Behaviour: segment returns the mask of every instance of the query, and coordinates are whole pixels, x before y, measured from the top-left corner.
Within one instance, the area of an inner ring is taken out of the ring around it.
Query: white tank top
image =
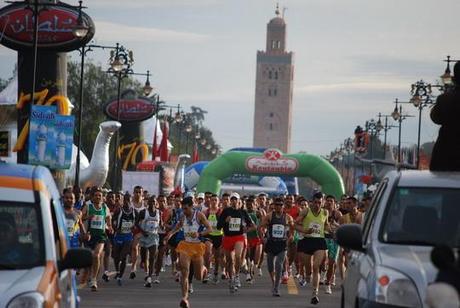
[[[148,209],[145,209],[145,216],[142,222],[142,228],[147,232],[150,234],[157,234],[159,230],[160,222],[160,214],[158,210],[155,210],[155,216],[151,216]]]
[[[186,242],[196,243],[200,242],[200,238],[198,236],[195,238],[192,237],[193,234],[197,233],[201,225],[199,223],[197,219],[197,215],[198,211],[195,210],[192,216],[192,219],[190,220],[186,217],[184,215],[184,221],[183,225],[184,237]]]

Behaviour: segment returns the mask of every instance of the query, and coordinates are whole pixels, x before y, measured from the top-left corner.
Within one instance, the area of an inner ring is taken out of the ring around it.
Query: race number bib
[[[217,221],[209,221],[209,223],[212,228],[216,228],[217,226]]]
[[[194,225],[190,226],[185,224],[183,228],[185,240],[189,242],[195,242],[199,241],[199,240],[198,236],[197,238],[198,226]]]
[[[104,228],[104,224],[103,223],[104,221],[104,217],[100,215],[94,215],[91,220],[90,228],[92,229],[96,229],[101,230]]]
[[[284,238],[285,230],[285,226],[280,224],[274,224],[272,227],[272,237],[277,239]]]
[[[321,225],[315,222],[311,222],[309,226],[309,228],[313,229],[313,231],[310,235],[310,237],[320,237],[321,235]]]
[[[131,233],[132,228],[133,226],[133,222],[131,221],[122,221],[121,226],[121,233]]]
[[[154,234],[158,232],[158,227],[159,225],[157,221],[155,220],[148,220],[146,223],[146,231],[148,231],[150,233]]]
[[[232,231],[236,232],[240,231],[241,227],[241,218],[231,218],[229,224],[229,231]]]
[[[73,236],[75,230],[74,229],[75,225],[75,221],[71,219],[66,219],[66,227],[69,235],[72,236]]]

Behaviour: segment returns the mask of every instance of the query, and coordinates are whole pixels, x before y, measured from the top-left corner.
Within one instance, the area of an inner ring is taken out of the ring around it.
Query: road
[[[263,277],[256,277],[255,284],[249,285],[244,282],[242,287],[236,294],[230,294],[227,281],[222,281],[216,285],[212,283],[204,284],[197,282],[193,283],[194,291],[189,300],[192,308],[212,307],[227,308],[249,307],[254,308],[274,308],[287,307],[291,308],[302,307],[340,307],[340,288],[337,286],[333,288],[333,295],[324,295],[324,286],[320,286],[320,303],[316,305],[310,305],[311,290],[310,286],[300,287],[294,279],[290,278],[288,285],[281,285],[281,297],[272,297],[270,289],[271,283],[268,278],[268,274],[265,270]],[[143,278],[138,270],[138,276],[135,280],[124,279],[122,288],[118,286],[113,279],[107,283],[100,281],[98,291],[92,292],[88,287],[78,291],[81,298],[81,307],[85,308],[104,307],[178,307],[181,295],[179,285],[174,280],[170,272],[170,268],[167,268],[167,272],[161,273],[161,284],[146,289],[143,285]]]

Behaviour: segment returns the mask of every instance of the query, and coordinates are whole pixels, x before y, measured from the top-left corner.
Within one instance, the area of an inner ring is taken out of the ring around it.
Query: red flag
[[[192,159],[192,163],[195,163],[199,161],[198,147],[196,141],[194,144],[194,147]]]
[[[160,160],[165,162],[169,161],[168,141],[169,131],[169,126],[167,122],[168,121],[164,121],[162,133],[163,133],[162,141],[161,142],[159,151],[160,153]]]
[[[156,119],[155,122],[154,135],[152,147],[152,161],[155,161],[156,157],[159,156],[159,149],[157,145],[157,133],[158,119]]]

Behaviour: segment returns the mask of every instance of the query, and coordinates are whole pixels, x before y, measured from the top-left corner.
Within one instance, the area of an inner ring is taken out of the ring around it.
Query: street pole
[[[416,168],[419,169],[420,163],[420,148],[421,130],[421,121],[423,105],[421,103],[419,107],[418,106],[419,112],[418,130],[417,153],[417,159]]]
[[[384,154],[383,158],[385,161],[386,157],[386,149],[387,139],[388,123],[388,118],[389,117],[385,116],[385,120],[384,135],[384,144],[383,146]]]
[[[83,91],[84,69],[84,64],[86,49],[85,51],[85,46],[82,46],[81,53],[81,61],[80,82],[80,86],[79,109],[78,129],[77,148],[76,167],[75,174],[75,178],[74,185],[76,186],[80,186],[79,180],[80,178],[80,163],[81,159],[80,155],[81,147],[82,122],[83,112]]]
[[[401,116],[398,121],[399,121],[398,142],[398,163],[401,163],[401,131],[402,127],[401,129],[402,123],[402,114]]]
[[[118,155],[119,141],[119,130],[116,131],[115,140],[114,162],[113,183],[112,191],[118,191]],[[121,89],[121,77],[122,72],[120,70],[117,75],[118,82],[117,89],[117,120],[119,123],[120,119],[120,111]]]

